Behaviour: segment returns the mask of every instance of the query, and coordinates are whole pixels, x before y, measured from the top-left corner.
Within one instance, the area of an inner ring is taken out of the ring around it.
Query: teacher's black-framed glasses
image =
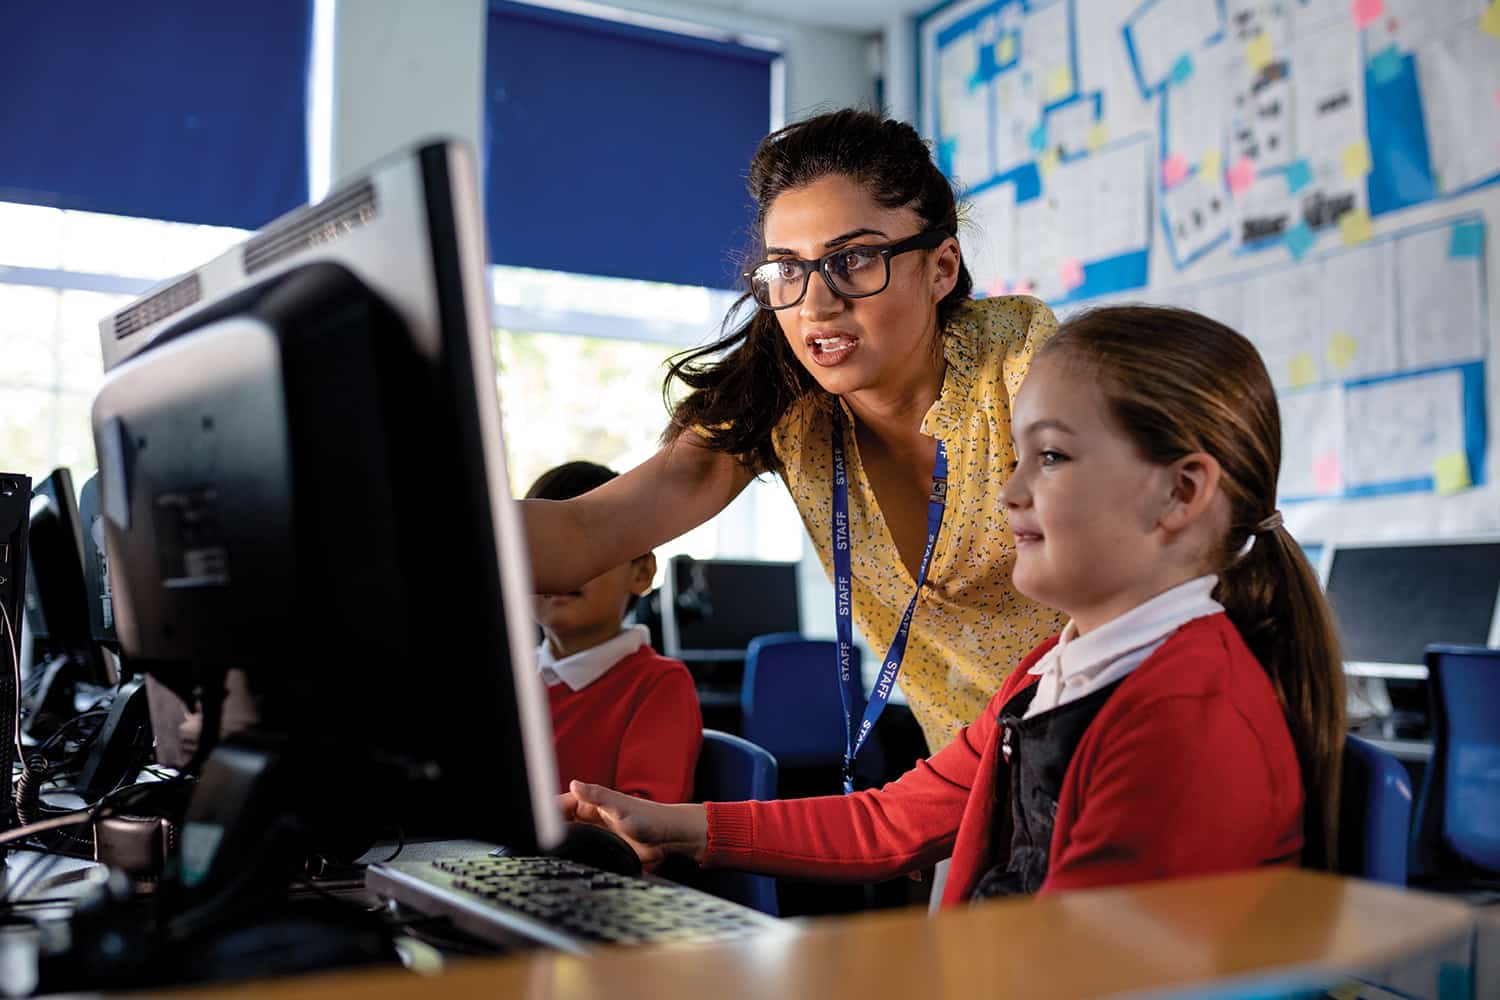
[[[773,311],[797,306],[805,296],[811,275],[815,271],[820,271],[831,292],[842,298],[851,299],[872,296],[885,290],[890,281],[890,258],[903,253],[935,248],[952,236],[946,229],[929,229],[913,236],[884,246],[857,245],[837,249],[815,260],[788,258],[763,261],[745,273],[753,298],[762,307]]]

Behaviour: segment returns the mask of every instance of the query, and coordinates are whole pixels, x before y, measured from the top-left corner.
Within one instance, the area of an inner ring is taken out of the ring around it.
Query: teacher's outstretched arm
[[[687,430],[645,462],[587,494],[566,501],[526,500],[520,501],[536,588],[541,593],[565,592],[696,527],[724,509],[749,483],[754,474],[732,455],[710,450],[699,435]]]

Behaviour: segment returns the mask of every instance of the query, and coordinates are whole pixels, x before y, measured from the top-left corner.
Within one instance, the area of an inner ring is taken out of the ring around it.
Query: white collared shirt
[[[1035,695],[1023,717],[1027,719],[1083,697],[1127,676],[1161,646],[1179,627],[1194,619],[1223,612],[1223,607],[1210,596],[1219,579],[1214,575],[1204,575],[1171,588],[1080,637],[1072,620],[1065,626],[1057,644],[1028,671],[1040,677]]]
[[[544,640],[537,650],[537,665],[544,684],[550,687],[563,682],[574,692],[581,690],[601,677],[617,662],[649,643],[650,633],[645,625],[632,625],[623,628],[615,637],[590,648],[560,659],[553,655],[549,644]]]

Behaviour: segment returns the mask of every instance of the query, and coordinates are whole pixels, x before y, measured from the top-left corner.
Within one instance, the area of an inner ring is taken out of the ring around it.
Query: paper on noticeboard
[[[1169,77],[1173,66],[1183,53],[1195,53],[1200,45],[1221,30],[1218,5],[1197,0],[1161,0],[1145,8],[1130,22],[1132,39],[1141,76],[1146,86],[1153,87]]]
[[[998,184],[970,197],[970,215],[961,235],[961,243],[976,291],[987,295],[998,294],[1017,278],[1015,189],[1013,184]]]
[[[1163,214],[1176,263],[1181,267],[1201,252],[1228,235],[1231,223],[1230,198],[1221,180],[1201,172],[1162,193]]]
[[[1431,477],[1441,457],[1464,450],[1463,403],[1463,383],[1458,371],[1443,371],[1420,376],[1404,377],[1353,387],[1346,391],[1346,423],[1347,459],[1344,470],[1349,487],[1369,486]]]
[[[1246,283],[1244,334],[1256,345],[1276,388],[1298,388],[1322,381],[1324,377],[1320,330],[1320,304],[1317,268],[1297,266],[1277,269],[1256,277]]]
[[[1168,153],[1179,153],[1192,162],[1197,162],[1210,151],[1222,154],[1226,143],[1229,117],[1228,96],[1230,86],[1228,48],[1224,43],[1205,47],[1197,52],[1194,72],[1184,83],[1171,87],[1163,99],[1167,102],[1165,148]]]
[[[1338,386],[1282,394],[1278,399],[1282,428],[1282,464],[1278,482],[1280,495],[1284,497],[1336,496],[1343,490],[1344,416],[1344,390]]]
[[[1473,360],[1483,356],[1488,323],[1483,309],[1481,257],[1451,256],[1452,226],[1444,225],[1402,237],[1396,241],[1396,270],[1399,286],[1402,367],[1412,369]]]
[[[1321,263],[1320,290],[1321,306],[1320,319],[1324,357],[1331,378],[1348,379],[1391,373],[1398,367],[1395,255],[1393,244],[1387,241],[1332,255]]]
[[[1416,65],[1422,97],[1423,116],[1438,188],[1443,193],[1458,191],[1500,172],[1500,39],[1474,29],[1472,22],[1460,23],[1429,39],[1417,52]]]

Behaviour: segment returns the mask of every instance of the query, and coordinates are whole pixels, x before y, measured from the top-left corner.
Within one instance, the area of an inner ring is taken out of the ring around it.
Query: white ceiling
[[[880,31],[892,18],[902,15],[914,15],[936,5],[935,0],[689,0],[695,6],[730,11],[750,16],[835,28],[858,33],[874,33]]]

